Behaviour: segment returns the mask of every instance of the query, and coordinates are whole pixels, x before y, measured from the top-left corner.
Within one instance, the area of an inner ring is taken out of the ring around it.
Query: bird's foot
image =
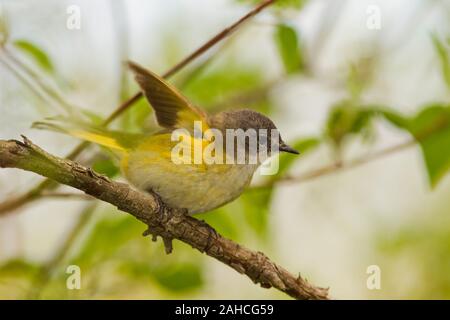
[[[144,231],[143,236],[152,235],[152,241],[155,242],[157,241],[157,237],[160,236],[163,241],[164,246],[166,254],[172,253],[173,249],[172,240],[174,239],[171,237],[166,235],[162,226],[170,219],[170,211],[169,209],[162,200],[159,195],[151,190],[147,191],[151,193],[156,199],[158,203],[158,210],[156,210],[157,217],[158,223],[155,225],[148,225],[148,230]]]
[[[149,226],[147,230],[144,231],[143,236],[147,236],[151,235],[152,237],[152,241],[155,242],[157,241],[157,236],[159,235],[163,241],[164,246],[166,254],[168,254],[172,253],[173,249],[173,247],[172,242],[173,238],[161,235],[151,227]]]

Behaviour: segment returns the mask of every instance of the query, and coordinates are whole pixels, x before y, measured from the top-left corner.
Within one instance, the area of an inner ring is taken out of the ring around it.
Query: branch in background
[[[249,12],[236,22],[231,25],[220,32],[165,73],[162,77],[168,78],[179,71],[191,62],[214,46],[216,44],[230,35],[240,27],[244,23],[267,7],[274,3],[277,0],[265,0]],[[0,204],[0,216],[5,215],[15,210],[40,197],[41,192],[47,189],[55,189],[59,184],[47,179],[40,183],[24,194],[6,201]],[[103,123],[104,127],[108,125],[142,97],[142,92],[138,92],[126,101],[121,104]],[[91,143],[83,142],[78,145],[67,157],[69,159],[74,159]]]
[[[4,56],[32,80],[39,88],[43,92],[49,97],[55,101],[50,101],[50,103],[55,102],[54,104],[70,114],[75,110],[80,109],[74,105],[67,102],[61,95],[61,94],[50,85],[41,79],[40,75],[28,66],[12,52],[7,48],[3,47]],[[22,82],[31,88],[32,86],[31,81],[25,78],[20,78]],[[43,98],[45,102],[49,103],[49,99]],[[19,75],[15,72],[16,76]],[[35,90],[33,91],[37,94]]]
[[[0,57],[0,63],[4,65],[14,76],[18,79],[39,98],[43,101],[43,102],[48,103],[48,101],[44,94],[26,77],[20,72],[13,67],[12,64],[1,56]],[[5,48],[0,48],[3,49]]]
[[[332,164],[313,170],[297,176],[287,176],[279,178],[269,182],[254,186],[250,189],[260,189],[269,188],[276,184],[287,183],[295,183],[304,182],[308,181],[340,171],[345,169],[349,169],[357,167],[381,158],[395,153],[403,150],[412,146],[416,145],[416,139],[393,146],[389,147],[368,155],[357,158],[347,162],[336,162]]]
[[[247,108],[256,103],[262,101],[267,98],[271,90],[275,87],[287,79],[280,76],[280,78],[273,80],[262,85],[256,88],[252,89],[246,91],[232,96],[224,101],[216,103],[207,108],[212,112],[217,112],[229,108],[243,107],[243,106]]]
[[[262,287],[267,288],[273,287],[297,299],[328,299],[328,290],[313,286],[300,276],[296,277],[273,262],[261,252],[254,252],[216,233],[212,227],[205,223],[185,214],[184,210],[172,209],[165,205],[155,193],[144,193],[133,189],[127,184],[113,181],[96,173],[92,170],[69,160],[58,158],[49,154],[24,138],[24,142],[0,140],[0,167],[7,168],[18,168],[36,173],[78,189],[98,199],[109,203],[130,214],[147,225],[148,229],[143,235],[151,234],[163,238],[167,249],[167,239],[177,239],[188,244],[194,248],[226,264],[240,273],[245,274],[255,283],[259,283]]]

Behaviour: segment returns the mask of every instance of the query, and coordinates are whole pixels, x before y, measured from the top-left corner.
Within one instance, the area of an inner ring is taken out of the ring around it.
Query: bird
[[[186,163],[174,163],[173,149],[178,144],[185,146],[189,142],[198,143],[203,146],[217,143],[216,139],[195,136],[195,123],[200,124],[200,129],[204,130],[213,129],[226,137],[227,130],[265,130],[270,133],[277,130],[272,120],[260,113],[249,109],[227,110],[211,114],[193,104],[174,87],[156,74],[129,60],[127,64],[136,81],[154,112],[157,124],[162,128],[157,132],[139,134],[110,130],[99,126],[95,126],[88,122],[71,118],[52,118],[34,123],[33,127],[61,132],[83,140],[98,144],[110,150],[119,158],[122,174],[133,186],[140,190],[156,193],[167,206],[184,210],[189,215],[207,212],[222,206],[238,198],[249,185],[255,172],[263,161],[249,162],[249,152],[245,150],[245,159],[244,163]],[[287,145],[279,136],[275,136],[276,141],[270,141],[282,152],[298,154],[296,150]],[[211,155],[216,156],[215,151],[224,151],[220,157],[235,160],[236,156],[230,155],[224,146],[219,146]],[[182,141],[173,141],[173,132],[181,131]],[[264,146],[269,146],[268,157],[274,155],[266,138]],[[258,151],[262,146],[262,139],[258,139]],[[239,147],[235,146],[233,152]],[[230,138],[224,143],[230,142]]]

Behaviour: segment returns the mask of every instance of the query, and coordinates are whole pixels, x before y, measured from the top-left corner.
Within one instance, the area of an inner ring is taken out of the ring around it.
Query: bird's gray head
[[[235,130],[240,129],[246,131],[253,128],[259,134],[264,128],[267,133],[267,139],[258,139],[258,149],[262,145],[268,148],[269,155],[271,152],[271,146],[277,146],[280,151],[296,154],[300,153],[286,144],[278,133],[278,131],[272,120],[262,114],[252,110],[246,109],[239,110],[223,111],[209,118],[209,124],[212,128],[216,128],[222,131],[224,134],[227,129]]]

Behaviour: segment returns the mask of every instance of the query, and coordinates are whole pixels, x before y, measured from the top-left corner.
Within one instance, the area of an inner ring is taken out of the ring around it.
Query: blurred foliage
[[[339,102],[333,106],[329,113],[326,123],[326,136],[331,139],[331,140],[337,148],[340,148],[346,138],[360,134],[367,138],[371,136],[372,132],[372,127],[370,126],[372,117],[376,114],[374,110],[366,109],[354,104],[351,100],[345,100]]]
[[[288,74],[293,73],[304,70],[304,62],[303,57],[298,38],[297,33],[295,29],[287,25],[283,24],[279,24],[275,29],[274,38],[282,61],[284,65],[285,70]]]
[[[93,162],[92,167],[93,168],[95,172],[102,174],[110,178],[114,177],[120,173],[120,170],[114,158],[113,159],[113,155],[109,155],[109,157],[103,157]]]
[[[142,98],[132,107],[125,111],[121,117],[121,128],[126,131],[131,132],[137,133],[142,132],[150,132],[155,131],[156,127],[156,122],[154,119],[150,119],[150,115],[152,114],[152,109],[149,105],[146,99]]]
[[[198,260],[188,259],[191,261],[180,262],[182,261],[171,262],[167,259],[164,259],[164,263],[150,263],[141,261],[139,262],[124,262],[122,265],[120,270],[126,275],[134,279],[140,279],[144,280],[150,277],[154,279],[157,283],[159,285],[167,290],[177,293],[201,288],[204,283],[204,278],[202,266],[198,262]]]
[[[450,60],[449,56],[450,54],[449,52],[450,42],[446,45],[445,41],[441,41],[437,35],[433,35],[432,38],[433,43],[436,51],[440,60],[441,66],[442,75],[445,82],[448,88],[450,89]]]
[[[160,244],[154,248],[150,248],[150,238],[135,237],[143,232],[144,225],[132,217],[124,215],[113,219],[108,218],[100,220],[89,235],[79,252],[72,261],[85,270],[101,267],[102,262],[118,260],[117,269],[119,273],[136,280],[152,280],[165,290],[177,292],[199,288],[203,283],[203,274],[202,261],[186,253],[191,251],[191,248],[177,246],[173,255],[162,255],[162,248]]]
[[[40,267],[37,265],[18,259],[14,259],[16,260],[11,260],[7,262],[0,267],[0,274],[3,279],[13,276],[18,276],[31,277],[35,275],[39,271]]]
[[[405,117],[393,111],[381,111],[384,116],[394,125],[411,133],[416,140],[420,144],[426,167],[430,184],[434,188],[443,177],[450,170],[450,109],[449,105],[435,104],[423,106],[418,113],[411,117]]]
[[[49,73],[54,73],[54,67],[52,62],[48,55],[41,49],[38,46],[27,40],[15,40],[14,45],[24,53],[28,55],[36,64],[38,66],[43,70]]]
[[[362,94],[367,87],[369,87],[376,60],[373,56],[361,58],[355,62],[350,64],[346,80],[347,97],[339,101],[332,106],[328,114],[325,126],[325,136],[330,139],[334,146],[336,151],[340,152],[347,139],[356,136],[362,136],[365,142],[374,137],[374,132],[372,124],[372,120],[377,113],[376,109],[363,107],[360,102]]]
[[[88,227],[80,244],[68,259],[67,263],[79,265],[83,271],[83,291],[70,293],[65,286],[66,275],[62,266],[58,266],[41,294],[41,298],[69,298],[108,297],[118,292],[131,292],[135,289],[144,289],[148,295],[175,297],[187,292],[191,294],[204,287],[206,270],[203,255],[176,241],[174,253],[169,256],[164,255],[161,241],[151,245],[149,238],[138,237],[144,229],[144,225],[130,216],[120,214],[111,210]],[[366,138],[374,136],[372,123],[379,114],[397,127],[410,133],[420,145],[431,187],[435,187],[450,168],[450,107],[445,104],[423,105],[416,115],[409,117],[383,107],[365,107],[361,105],[361,95],[370,86],[377,59],[373,56],[362,58],[350,64],[345,81],[347,97],[331,107],[325,123],[325,137],[338,149],[342,148],[346,140],[356,136]],[[391,238],[378,240],[380,250],[394,258],[405,251],[412,252],[411,259],[423,287],[416,297],[441,297],[450,295],[450,231],[448,223],[436,224],[431,223],[401,230]],[[187,78],[181,91],[195,103],[201,106],[214,106],[240,93],[264,87],[265,82],[264,66],[241,65],[238,53],[232,58],[213,66],[202,66],[191,79]],[[234,201],[209,213],[196,215],[200,219],[204,219],[225,236],[237,241],[257,241],[267,246],[270,233],[271,202],[275,189],[271,188],[250,190]],[[8,261],[0,267],[0,296],[10,298],[25,297],[33,282],[43,269],[43,264],[35,264],[19,259]],[[285,23],[276,23],[272,40],[276,47],[286,75],[305,71],[307,64],[302,42],[295,27]],[[130,132],[153,131],[156,127],[151,116],[152,111],[144,98],[122,115],[121,128]],[[312,152],[324,141],[315,137],[299,139],[290,144],[302,154],[299,158],[286,154],[280,155],[279,175],[266,177],[271,182],[287,174],[293,165],[307,153]],[[48,54],[30,40],[14,40],[13,45],[30,58],[31,62],[56,80],[55,68]],[[450,89],[450,71],[449,44],[433,34],[432,42],[440,61],[441,71],[446,84]],[[177,62],[182,48],[178,33],[169,33],[162,47],[164,61],[169,64]],[[107,155],[93,161],[94,170],[110,177],[118,176],[119,170],[112,156]],[[251,107],[268,115],[277,107],[269,98],[268,92],[264,92],[261,98],[249,103]],[[302,0],[280,0],[275,3],[278,9],[299,9],[308,1]],[[82,113],[94,124],[100,125],[103,121],[102,116],[85,109]],[[4,43],[8,36],[7,27],[0,16],[0,44]],[[259,4],[262,0],[237,0],[242,3]],[[237,103],[231,107],[250,107]],[[101,279],[108,279],[107,285]]]
[[[176,242],[174,253],[169,256],[164,254],[160,240],[156,245],[152,245],[150,238],[139,237],[145,226],[134,218],[123,214],[115,216],[109,212],[105,212],[106,217],[99,219],[89,232],[79,248],[66,263],[56,267],[56,272],[41,290],[39,297],[45,299],[66,298],[75,299],[118,294],[117,287],[129,288],[134,286],[147,288],[148,294],[166,295],[170,296],[199,289],[204,285],[204,278],[203,258],[198,258],[199,253],[193,253],[191,248]],[[0,269],[0,275],[5,277],[13,271],[15,277],[14,284],[20,278],[30,281],[38,275],[39,268],[24,262],[12,262]],[[68,291],[64,284],[68,276],[65,272],[65,267],[70,264],[74,264],[80,267],[82,274],[82,291]],[[27,291],[27,282],[24,282],[24,291],[16,296],[23,296]],[[109,280],[104,282],[103,278]]]
[[[364,57],[355,62],[350,64],[348,73],[347,74],[347,79],[346,83],[347,89],[350,95],[351,100],[355,101],[359,100],[361,95],[366,88],[370,86],[370,83],[375,69],[375,65],[377,60],[375,56],[367,56],[369,57]]]
[[[122,217],[108,218],[110,217],[98,221],[85,241],[79,252],[72,260],[81,266],[88,264],[94,265],[107,257],[113,256],[117,249],[126,245],[129,241],[134,239],[136,235],[142,233],[143,225],[134,219],[135,218],[120,216]]]
[[[236,240],[245,240],[249,232],[254,235],[254,238],[264,241],[269,240],[269,227],[270,205],[272,197],[275,188],[264,188],[256,190],[248,190],[236,200],[225,206],[208,213],[196,215],[197,218],[203,219],[215,227],[219,233]],[[319,144],[321,140],[314,138],[303,138],[290,143],[292,147],[297,150],[303,155],[315,149]],[[297,158],[290,154],[282,154],[279,158],[279,170],[277,175],[271,176],[268,179],[273,181],[286,174]],[[244,223],[242,223],[242,217],[244,217]],[[239,224],[236,223],[239,219]]]
[[[248,90],[257,87],[263,83],[263,74],[259,69],[241,65],[233,60],[229,60],[224,63],[201,74],[196,76],[192,81],[188,81],[185,85],[183,92],[186,96],[199,105],[204,106],[212,105],[224,100],[229,97],[238,92]]]
[[[41,266],[21,259],[14,259],[5,262],[4,264],[0,266],[0,298],[5,299],[14,299],[18,297],[23,297],[27,294],[30,289],[31,280],[33,280],[39,273]]]
[[[299,151],[300,155],[303,156],[307,153],[313,151],[321,143],[320,139],[311,137],[312,138],[302,138],[297,140],[290,144],[295,150]],[[276,179],[286,174],[287,172],[297,159],[297,158],[290,154],[282,153],[279,157],[279,170],[277,176],[273,176],[273,179]]]
[[[348,100],[344,100],[336,104],[330,111],[326,124],[326,135],[338,149],[342,147],[343,142],[349,137],[357,135],[361,135],[365,138],[373,136],[373,128],[371,125],[372,120],[377,116],[381,115],[396,127],[408,131],[420,145],[422,152],[430,184],[434,188],[438,183],[450,169],[450,107],[445,104],[434,104],[422,106],[417,114],[411,117],[404,116],[399,113],[380,106],[373,106],[365,107]]]
[[[448,212],[448,203],[442,203],[439,208],[428,208],[420,214],[421,222],[405,226],[387,236],[385,230],[381,230],[375,237],[376,249],[379,255],[378,261],[382,261],[381,265],[383,272],[383,279],[382,290],[393,298],[404,299],[450,299],[450,222]],[[430,212],[433,212],[433,217],[428,219]]]
[[[0,46],[3,46],[8,40],[9,35],[8,28],[6,20],[6,18],[3,13],[4,12],[0,12]]]
[[[292,8],[297,9],[301,9],[307,1],[308,0],[277,0],[274,4],[273,6],[278,8],[281,9]],[[239,2],[246,3],[250,3],[255,5],[259,4],[263,2],[262,0],[236,0]]]

